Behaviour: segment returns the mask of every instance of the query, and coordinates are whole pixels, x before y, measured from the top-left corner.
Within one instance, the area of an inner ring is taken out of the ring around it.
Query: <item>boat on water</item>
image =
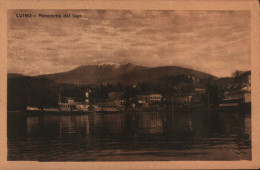
[[[37,107],[35,107],[27,106],[26,110],[29,111],[41,111],[41,109]]]
[[[77,102],[72,98],[65,98],[65,102],[61,102],[61,98],[59,95],[59,100],[58,104],[59,108],[59,111],[64,111],[69,112],[67,111],[74,112],[78,112],[87,113],[94,112],[98,113],[103,112],[116,112],[120,111],[117,106],[116,103],[107,101],[105,102],[101,102],[94,104],[95,103],[90,103],[90,100],[89,95],[91,91],[89,89],[85,94],[85,101],[83,102]]]
[[[43,108],[43,111],[48,112],[56,112],[60,110],[57,108]]]
[[[226,109],[239,108],[237,109],[247,110],[245,111],[251,110],[251,91],[247,90],[236,90],[238,91],[226,92],[224,93],[224,97],[219,104],[219,109],[221,110]]]
[[[98,103],[98,106],[100,110],[98,111],[103,112],[119,112],[120,111],[116,104],[117,103],[111,102],[107,102],[109,103]]]
[[[28,105],[26,109],[28,113],[52,113],[59,112],[59,109],[57,108],[41,108],[29,106]]]
[[[80,114],[99,113],[112,113],[121,111],[122,109],[119,108],[115,102],[110,102],[108,101],[104,102],[100,102],[96,104],[92,103],[89,102],[89,91],[87,91],[85,95],[86,98],[84,102],[79,102],[70,97],[63,97],[63,102],[61,99],[60,92],[59,95],[58,108],[45,108],[39,109],[41,108],[35,107],[27,106],[27,112],[32,112],[51,113],[64,113],[68,114],[71,113],[75,114],[79,113]]]
[[[115,103],[111,102],[107,103],[102,103],[92,104],[85,102],[75,102],[75,101],[70,99],[68,102],[59,102],[58,107],[59,105],[59,111],[62,112],[84,112],[88,113],[93,112],[99,112],[97,113],[104,112],[104,113],[111,112],[119,112],[120,110]]]

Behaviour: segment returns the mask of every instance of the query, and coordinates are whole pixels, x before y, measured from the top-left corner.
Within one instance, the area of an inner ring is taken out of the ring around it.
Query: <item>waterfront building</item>
[[[230,106],[234,106],[245,105],[250,106],[251,104],[251,72],[245,72],[245,73],[241,75],[243,75],[243,82],[242,86],[244,86],[239,90],[232,91],[228,92],[224,92],[224,98],[219,105],[221,107]]]
[[[149,94],[137,95],[138,102],[141,103],[150,103],[148,104],[153,103],[160,103],[162,99],[162,95],[160,94],[155,93],[151,93]]]
[[[251,91],[237,90],[238,91],[226,92],[224,94],[225,98],[223,99],[219,105],[220,107],[231,106],[238,106],[242,104],[250,104],[251,102]]]

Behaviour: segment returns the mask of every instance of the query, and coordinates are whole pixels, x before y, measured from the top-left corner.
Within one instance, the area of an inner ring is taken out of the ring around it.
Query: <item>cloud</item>
[[[149,11],[141,10],[8,10],[8,71],[31,75],[44,74],[67,71],[81,65],[106,63],[110,62],[122,64],[129,62],[140,65],[152,66],[175,65],[196,69],[210,73],[217,76],[229,76],[234,70],[250,70],[250,11],[187,11],[153,10]],[[40,18],[36,17],[28,18],[17,18],[16,13],[30,13],[35,15],[42,14],[75,14],[83,16],[79,19],[67,18]]]

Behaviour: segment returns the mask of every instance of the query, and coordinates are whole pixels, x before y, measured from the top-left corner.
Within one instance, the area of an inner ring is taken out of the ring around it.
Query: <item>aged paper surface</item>
[[[131,1],[35,1],[25,0],[23,1],[1,1],[0,16],[1,29],[0,34],[1,98],[0,169],[163,169],[253,169],[260,167],[259,142],[259,77],[259,1],[234,1],[190,1]],[[226,111],[227,106],[230,110]]]

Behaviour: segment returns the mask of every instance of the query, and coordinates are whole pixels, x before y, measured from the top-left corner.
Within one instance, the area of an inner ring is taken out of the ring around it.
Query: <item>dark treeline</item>
[[[87,90],[91,90],[90,96],[91,100],[105,99],[109,99],[109,94],[112,92],[121,93],[120,98],[126,100],[135,98],[138,94],[153,93],[160,93],[165,98],[177,95],[188,95],[193,92],[195,88],[205,88],[208,95],[204,97],[206,102],[217,105],[220,99],[221,94],[227,89],[226,84],[214,80],[210,78],[206,79],[197,79],[192,75],[182,75],[172,76],[166,76],[151,82],[138,82],[135,84],[127,85],[120,82],[113,84],[108,82],[99,84],[84,85],[66,84],[59,84],[47,79],[23,76],[13,77],[8,78],[8,91],[7,95],[8,99],[8,110],[22,110],[26,109],[26,106],[32,106],[42,108],[58,107],[57,106],[59,98],[59,92],[62,97],[72,97],[79,101],[84,101],[85,97],[85,93]],[[233,88],[240,85],[243,82],[239,76],[235,76],[232,80],[232,82],[227,85]]]
[[[58,95],[58,85],[53,82],[49,80],[42,78],[38,79],[30,77],[24,77],[17,77],[9,79],[8,78],[7,91],[7,102],[8,110],[24,110],[28,105],[37,106],[41,108],[44,107],[51,107],[57,105]]]

